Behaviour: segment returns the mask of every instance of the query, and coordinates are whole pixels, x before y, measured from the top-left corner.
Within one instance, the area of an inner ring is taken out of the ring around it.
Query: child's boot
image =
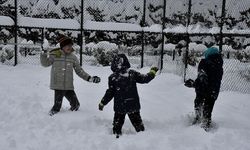
[[[201,127],[207,132],[210,130],[211,126],[211,118],[204,118],[202,121]]]

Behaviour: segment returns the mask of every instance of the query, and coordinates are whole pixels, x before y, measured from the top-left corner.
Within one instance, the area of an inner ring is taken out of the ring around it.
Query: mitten
[[[98,106],[100,111],[103,111],[104,105],[101,101]]]
[[[96,76],[92,76],[94,77],[90,77],[89,82],[98,83],[101,81],[100,77]]]
[[[159,69],[157,67],[153,67],[151,68],[149,73],[155,76],[156,74]]]
[[[184,85],[187,87],[192,88],[194,87],[194,82],[195,84],[194,80],[190,79],[186,80]]]

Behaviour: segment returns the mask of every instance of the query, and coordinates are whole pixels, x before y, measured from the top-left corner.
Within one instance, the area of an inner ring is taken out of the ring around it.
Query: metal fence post
[[[84,0],[81,0],[81,24],[80,29],[81,27],[80,32],[80,39],[81,39],[79,43],[80,43],[80,64],[82,67],[83,63],[83,59],[82,55],[83,51],[83,40],[82,39],[84,35],[83,36],[83,31],[84,17]]]
[[[223,36],[224,38],[223,30],[224,20],[225,22],[226,11],[225,6],[226,8],[226,0],[223,0],[222,3],[222,12],[221,16],[220,29],[220,40],[219,47],[219,51],[222,52],[223,46]]]
[[[41,29],[42,33],[42,41],[41,46],[43,52],[44,50],[44,46],[43,48],[45,36],[44,35],[45,31],[44,33],[44,29],[45,28]]]
[[[143,29],[142,31],[141,40],[142,40],[142,44],[141,59],[141,68],[143,68],[144,64],[144,50],[145,46],[144,48],[145,44],[144,41],[145,37],[144,39],[145,34]],[[145,25],[146,10],[146,0],[144,0],[143,3],[144,3],[143,6],[143,12],[142,23],[142,27],[146,26]]]
[[[161,69],[160,67],[161,71],[163,68],[163,64],[164,64],[163,60],[164,56],[164,51],[165,37],[164,31],[165,27],[165,23],[166,13],[166,0],[162,1],[164,2],[163,7],[163,11],[162,26],[162,42],[161,57],[161,67],[160,65]]]
[[[142,45],[141,56],[141,68],[143,68],[144,64],[144,34],[145,36],[144,31],[142,31],[141,36]]]
[[[184,70],[185,68],[184,73],[184,81],[185,83],[186,79],[188,64],[189,50],[190,37],[188,32],[188,28],[190,24],[191,20],[191,12],[192,4],[192,0],[189,0],[188,9],[188,13],[187,18],[188,16],[187,21],[187,31],[186,35],[187,33],[186,42],[186,48],[185,61],[185,65]]]
[[[18,31],[17,20],[17,0],[15,0],[14,3],[15,12],[14,21],[14,42],[15,44],[14,49],[15,53],[14,60],[14,66],[16,66],[18,62],[17,61],[18,45],[17,44],[18,40],[17,29]]]

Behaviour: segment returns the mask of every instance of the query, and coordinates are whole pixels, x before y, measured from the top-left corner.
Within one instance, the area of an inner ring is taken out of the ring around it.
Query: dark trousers
[[[113,133],[116,134],[122,134],[121,129],[122,131],[122,127],[125,121],[125,118],[126,114],[121,113],[117,113],[117,111],[114,115],[113,126]],[[129,118],[132,124],[137,132],[143,131],[145,130],[140,114],[140,112],[134,112],[132,113],[128,113]]]
[[[195,100],[194,103],[195,110],[197,117],[199,117],[200,118],[203,113],[203,118],[206,119],[212,120],[211,119],[213,109],[216,99],[209,97],[205,97],[197,95]]]
[[[72,111],[74,107],[75,108],[79,108],[80,103],[79,102],[75,92],[72,90],[55,90],[54,99],[54,107],[53,105],[52,110],[57,112],[60,111],[62,104],[63,98],[66,97],[66,98],[69,102],[71,106]]]

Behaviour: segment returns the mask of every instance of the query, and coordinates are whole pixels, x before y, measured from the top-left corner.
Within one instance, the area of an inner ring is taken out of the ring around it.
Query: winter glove
[[[192,88],[194,87],[194,82],[195,84],[194,80],[190,79],[189,78],[187,81],[186,80],[184,85],[187,87]]]
[[[149,73],[155,76],[156,74],[159,69],[157,67],[153,67],[151,68]]]
[[[100,111],[103,111],[104,105],[101,101],[98,106]]]
[[[90,77],[89,82],[98,83],[101,81],[100,77],[96,76],[92,76],[94,77]]]

